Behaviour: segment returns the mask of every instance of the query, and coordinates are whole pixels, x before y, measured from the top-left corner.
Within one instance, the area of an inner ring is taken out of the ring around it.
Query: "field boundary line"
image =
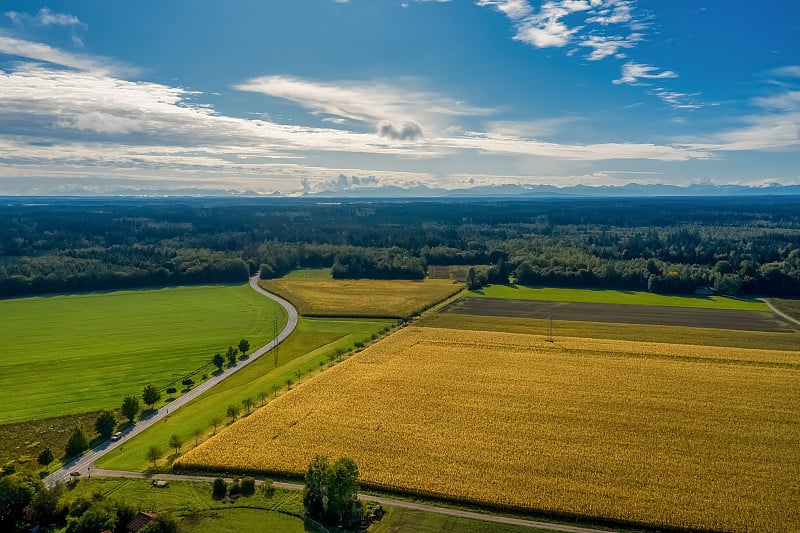
[[[482,521],[536,528],[565,533],[609,533],[609,530],[605,530],[518,518],[495,515],[418,503],[391,498],[360,493],[358,496],[359,500],[372,502],[395,507],[439,514]],[[173,481],[208,482],[212,483],[217,476],[149,473],[96,469],[95,476],[100,477],[144,479],[155,479]],[[299,491],[304,490],[304,484],[298,483],[273,481],[272,486],[283,489]],[[221,476],[229,483],[233,482],[233,477]],[[256,480],[256,484],[263,484],[262,480]]]
[[[259,272],[249,279],[249,283],[252,289],[279,304],[287,313],[287,324],[276,337],[263,346],[251,353],[247,359],[241,360],[233,367],[228,368],[162,407],[149,416],[122,432],[121,438],[116,441],[106,440],[88,452],[66,464],[42,480],[48,486],[53,486],[59,482],[68,480],[73,472],[83,475],[91,475],[93,463],[104,455],[168,416],[170,410],[174,411],[189,403],[222,381],[276,347],[288,337],[295,329],[298,323],[298,312],[289,301],[264,289],[258,284]]]
[[[800,321],[786,314],[778,309],[770,302],[768,298],[759,298],[759,300],[763,301],[774,313],[796,325],[800,326]]]

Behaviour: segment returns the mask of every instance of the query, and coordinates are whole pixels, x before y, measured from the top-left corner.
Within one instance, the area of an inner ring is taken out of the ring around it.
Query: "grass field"
[[[770,298],[770,302],[778,309],[784,313],[800,321],[800,299],[790,299]]]
[[[436,313],[421,318],[415,325],[439,328],[531,334],[545,338],[548,334],[548,327],[552,324],[552,334],[557,339],[564,337],[578,337],[679,344],[797,351],[800,347],[800,332],[788,333],[780,333],[653,325],[626,324],[573,321],[554,321],[550,324],[544,319],[469,315],[445,313]]]
[[[357,461],[364,482],[373,486],[502,506],[671,526],[736,531],[788,531],[800,524],[799,478],[800,404],[800,353],[588,339],[562,338],[551,344],[539,336],[409,327],[309,381],[186,454],[179,462],[188,467],[302,473],[313,455],[350,456]]]
[[[392,317],[397,318],[404,318],[415,314],[459,291],[463,286],[447,280],[408,281],[404,280],[343,280],[285,279],[261,280],[262,287],[287,299],[295,305],[301,315],[310,316]]]
[[[572,289],[558,288],[534,288],[517,285],[491,285],[477,291],[469,291],[467,295],[473,297],[499,298],[529,300],[543,300],[563,302],[598,303],[700,308],[713,309],[730,309],[760,311],[769,311],[768,307],[762,301],[715,296],[703,297],[689,296],[663,295],[646,292],[609,290]]]
[[[96,464],[101,468],[136,471],[141,471],[150,466],[145,454],[151,445],[162,449],[164,457],[160,463],[168,461],[167,455],[171,453],[168,445],[171,434],[178,434],[185,443],[184,450],[194,446],[196,429],[202,432],[200,442],[213,433],[213,419],[217,417],[223,420],[223,426],[230,421],[226,414],[227,406],[232,405],[242,406],[244,398],[252,398],[256,406],[261,406],[261,393],[265,393],[270,400],[275,393],[275,386],[285,392],[287,379],[298,381],[298,371],[304,378],[311,372],[320,371],[320,362],[325,369],[330,363],[330,357],[338,351],[345,351],[354,348],[356,342],[367,342],[382,331],[387,331],[396,323],[392,320],[339,319],[305,318],[301,317],[296,330],[280,347],[277,368],[274,361],[274,351],[267,354],[238,372],[180,410],[170,415],[164,423],[157,424],[100,459]]]
[[[319,280],[332,279],[331,270],[330,268],[325,268],[321,269],[301,269],[293,270],[280,279],[307,280]]]
[[[144,385],[151,383],[162,389],[192,373],[198,382],[200,372],[212,372],[211,356],[246,337],[254,348],[265,344],[272,335],[272,316],[278,312],[282,324],[286,322],[285,312],[276,304],[254,291],[247,285],[234,286],[201,286],[0,300],[0,351],[3,361],[3,370],[0,374],[0,420],[7,423],[118,407],[126,394],[140,395]]]

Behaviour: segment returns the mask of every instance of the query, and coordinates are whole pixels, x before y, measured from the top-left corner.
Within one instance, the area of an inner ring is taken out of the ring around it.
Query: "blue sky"
[[[116,2],[45,2],[4,1],[0,14],[0,194],[133,194],[188,190],[295,194],[336,188],[423,185],[448,188],[503,184],[614,185],[629,183],[800,184],[800,4],[792,0],[555,0],[544,2],[521,0],[235,0],[223,3],[204,0]]]

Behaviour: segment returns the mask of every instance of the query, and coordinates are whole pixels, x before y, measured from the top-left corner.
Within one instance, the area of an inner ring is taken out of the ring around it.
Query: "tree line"
[[[225,199],[136,200],[128,199],[51,200],[47,206],[30,206],[12,199],[0,208],[0,216],[7,223],[0,237],[0,296],[196,283],[241,282],[260,269],[264,278],[281,276],[295,268],[329,268],[335,278],[422,279],[429,265],[498,265],[502,259],[508,272],[521,283],[691,293],[699,286],[710,286],[726,294],[800,295],[800,220],[797,197],[705,198],[416,201],[347,202],[322,206],[311,200]]]

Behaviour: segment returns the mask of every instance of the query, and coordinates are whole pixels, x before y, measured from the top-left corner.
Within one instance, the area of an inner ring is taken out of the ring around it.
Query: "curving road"
[[[175,411],[193,400],[242,368],[256,360],[286,339],[296,328],[298,321],[298,315],[296,309],[286,300],[265,290],[258,285],[259,276],[257,274],[250,279],[250,285],[254,290],[271,299],[283,307],[288,315],[287,324],[277,337],[264,346],[252,352],[248,358],[239,362],[236,366],[229,368],[200,384],[192,390],[180,396],[145,419],[135,424],[123,432],[121,439],[117,441],[107,440],[78,458],[65,465],[59,470],[46,477],[43,481],[48,486],[52,486],[58,482],[69,479],[71,472],[78,472],[82,476],[90,474],[94,462],[107,453],[166,417],[170,411]]]

